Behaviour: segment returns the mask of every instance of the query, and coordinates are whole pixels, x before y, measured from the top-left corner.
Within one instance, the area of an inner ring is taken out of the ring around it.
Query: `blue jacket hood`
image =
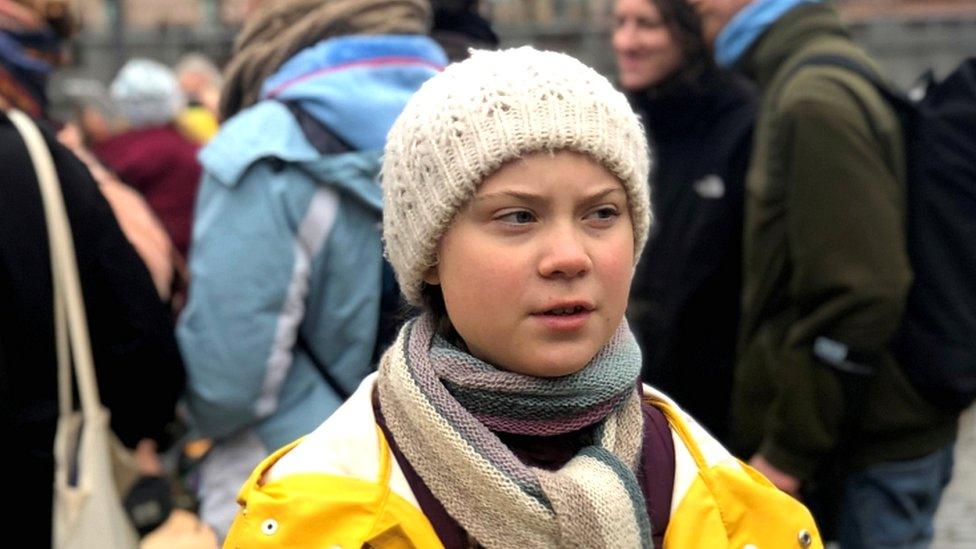
[[[328,39],[298,53],[265,82],[262,101],[240,112],[225,123],[199,156],[205,170],[223,185],[234,187],[254,163],[262,159],[275,158],[310,174],[313,180],[345,190],[377,209],[381,208],[382,199],[380,187],[375,181],[387,132],[412,95],[424,82],[443,68],[448,61],[439,46],[427,36],[352,36]],[[323,157],[306,139],[298,123],[283,102],[294,102],[355,148],[356,152]]]
[[[329,185],[346,192],[378,211],[382,208],[382,190],[375,179],[381,165],[381,150],[374,150],[323,156],[306,140],[297,121],[283,104],[273,101],[264,101],[239,113],[224,124],[220,131],[199,154],[199,159],[205,171],[217,182],[228,187],[236,186],[250,167],[260,160],[274,158],[307,174],[319,184]]]
[[[261,98],[297,103],[357,150],[382,149],[389,129],[410,98],[426,80],[442,70],[447,63],[446,56],[438,45],[427,36],[351,36],[329,39],[300,52],[286,63],[264,83]]]

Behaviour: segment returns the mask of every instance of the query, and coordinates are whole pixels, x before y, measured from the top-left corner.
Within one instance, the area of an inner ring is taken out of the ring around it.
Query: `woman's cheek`
[[[525,263],[509,250],[497,247],[484,242],[470,244],[463,247],[464,252],[451,275],[455,303],[464,304],[465,309],[474,309],[486,315],[499,308],[511,308],[512,303],[518,298],[527,281],[519,275],[520,269],[525,269]]]

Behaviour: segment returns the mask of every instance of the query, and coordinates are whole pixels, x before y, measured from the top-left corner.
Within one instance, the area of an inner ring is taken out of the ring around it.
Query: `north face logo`
[[[723,180],[717,175],[712,174],[704,177],[693,184],[693,188],[702,198],[709,199],[719,199],[723,197],[725,192],[725,186]]]

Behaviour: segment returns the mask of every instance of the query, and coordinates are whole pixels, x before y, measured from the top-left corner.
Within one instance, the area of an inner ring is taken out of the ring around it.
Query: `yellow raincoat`
[[[377,549],[440,548],[442,544],[420,508],[374,419],[371,396],[375,383],[375,375],[368,377],[353,396],[312,434],[275,452],[257,467],[239,494],[240,511],[225,542],[224,548],[299,547],[359,549],[366,546]],[[644,387],[649,402],[666,414],[675,442],[675,475],[671,514],[664,541],[666,548],[823,548],[823,544],[810,512],[799,502],[774,487],[765,477],[736,459],[664,395],[650,387]]]

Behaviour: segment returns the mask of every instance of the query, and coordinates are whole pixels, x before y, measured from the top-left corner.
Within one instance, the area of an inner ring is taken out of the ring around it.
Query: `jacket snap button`
[[[798,540],[801,547],[805,549],[811,546],[813,539],[811,534],[806,530],[801,530],[798,535]]]
[[[266,535],[272,535],[276,533],[278,529],[278,524],[276,520],[272,519],[266,519],[261,525],[261,531]]]
[[[748,544],[744,546],[743,549],[757,549],[759,548],[755,545],[751,544]]]

